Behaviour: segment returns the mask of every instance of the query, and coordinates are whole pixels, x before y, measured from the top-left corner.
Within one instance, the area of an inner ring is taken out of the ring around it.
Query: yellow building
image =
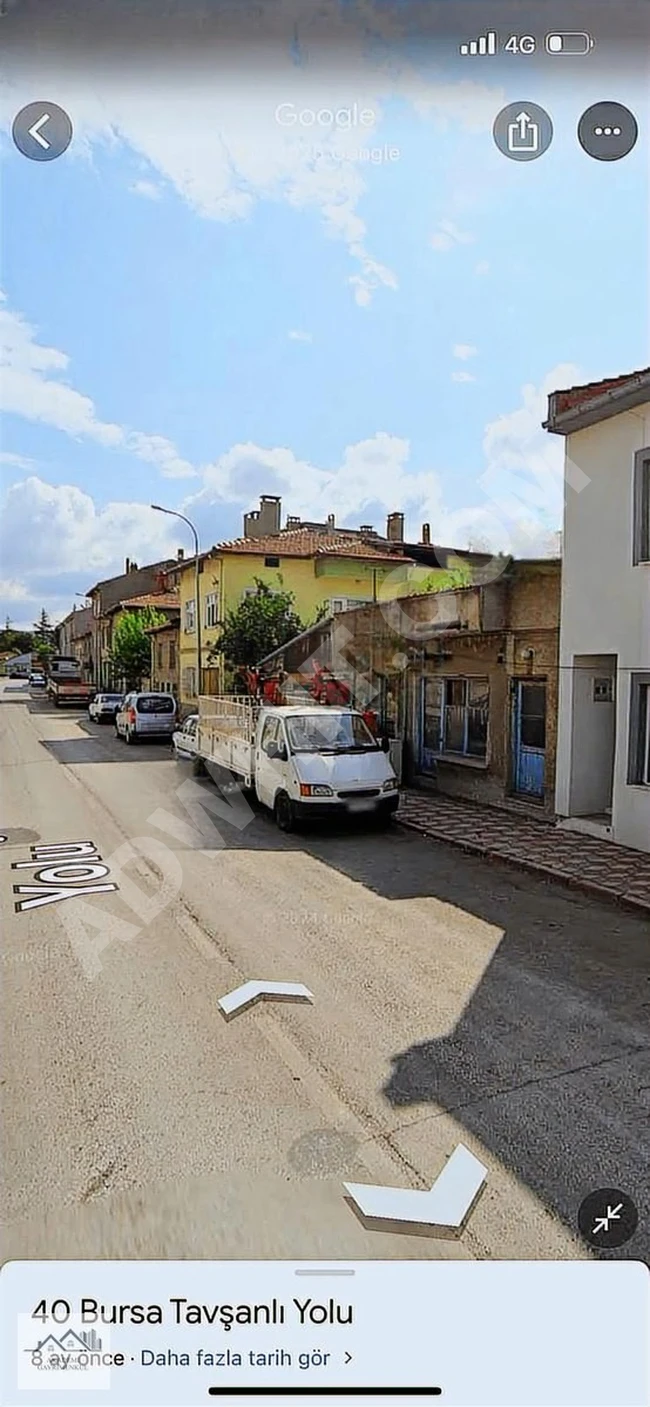
[[[324,523],[305,523],[289,516],[285,529],[280,528],[280,498],[262,496],[259,509],[244,515],[244,537],[218,544],[199,556],[198,591],[200,602],[199,629],[197,633],[197,581],[196,558],[180,558],[166,575],[169,586],[178,590],[180,605],[179,650],[179,686],[181,708],[186,712],[196,705],[197,693],[218,693],[225,687],[221,669],[209,661],[211,647],[217,643],[220,623],[249,594],[254,594],[258,578],[274,590],[290,592],[294,596],[296,613],[306,627],[315,622],[321,612],[332,615],[372,601],[393,599],[420,589],[432,578],[464,564],[462,552],[457,559],[450,549],[444,559],[433,556],[424,533],[424,561],[413,560],[403,540],[403,514],[390,515],[385,539],[368,526],[356,530],[336,529],[333,516]],[[197,691],[199,645],[201,660],[201,681]]]
[[[220,621],[248,595],[255,592],[257,578],[273,589],[289,592],[295,597],[295,611],[306,626],[314,622],[323,608],[329,615],[385,596],[388,577],[392,584],[391,596],[401,594],[407,583],[409,563],[386,550],[374,549],[363,541],[316,532],[307,528],[258,539],[241,539],[221,544],[199,557],[200,634],[202,674],[200,692],[219,692],[224,685],[218,669],[206,667],[211,648],[217,641]],[[178,577],[181,613],[179,648],[180,670],[180,701],[184,710],[197,700],[196,561],[192,557],[174,570]]]

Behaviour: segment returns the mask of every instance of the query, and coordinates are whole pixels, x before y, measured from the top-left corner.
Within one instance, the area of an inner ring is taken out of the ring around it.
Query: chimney
[[[369,525],[361,525],[359,531],[363,534],[370,535],[374,535],[374,529],[372,525]]]
[[[404,514],[399,512],[395,512],[388,515],[386,535],[388,540],[397,543],[403,543],[404,539]]]
[[[430,524],[426,523],[422,525],[422,536],[421,540],[423,545],[430,545],[431,541]]]
[[[182,562],[184,559],[184,549],[181,547],[177,549],[177,558],[178,562]]]
[[[335,529],[335,514],[327,514],[327,525],[328,531],[333,532]]]
[[[129,558],[126,558],[125,567],[125,574],[129,575],[130,571],[130,562]]]
[[[260,505],[259,510],[254,510],[244,515],[244,537],[249,538],[257,538],[268,535],[275,535],[281,531],[281,500],[280,496],[262,495],[260,499]]]

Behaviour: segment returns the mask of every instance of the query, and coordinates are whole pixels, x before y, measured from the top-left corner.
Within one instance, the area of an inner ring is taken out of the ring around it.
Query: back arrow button
[[[28,134],[46,151],[50,150],[50,144],[41,134],[41,129],[46,123],[50,121],[50,113],[44,113],[30,128]]]
[[[72,141],[73,130],[71,121],[67,113],[56,104],[41,101],[29,104],[18,113],[13,122],[12,133],[14,142],[19,151],[30,160],[39,161],[51,161],[63,154]],[[47,125],[47,135],[43,132]]]

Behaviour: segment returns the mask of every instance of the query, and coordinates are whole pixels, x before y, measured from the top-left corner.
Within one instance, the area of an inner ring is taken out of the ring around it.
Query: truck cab
[[[385,747],[377,741],[358,712],[350,708],[289,706],[262,709],[257,722],[254,765],[255,790],[259,801],[273,811],[279,827],[288,832],[301,820],[359,816],[387,825],[399,804],[398,782]]]

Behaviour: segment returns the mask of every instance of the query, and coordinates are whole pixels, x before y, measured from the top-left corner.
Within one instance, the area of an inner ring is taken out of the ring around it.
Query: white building
[[[650,853],[650,368],[639,372],[550,395],[546,430],[566,437],[556,801],[556,811],[565,827],[601,836]]]

